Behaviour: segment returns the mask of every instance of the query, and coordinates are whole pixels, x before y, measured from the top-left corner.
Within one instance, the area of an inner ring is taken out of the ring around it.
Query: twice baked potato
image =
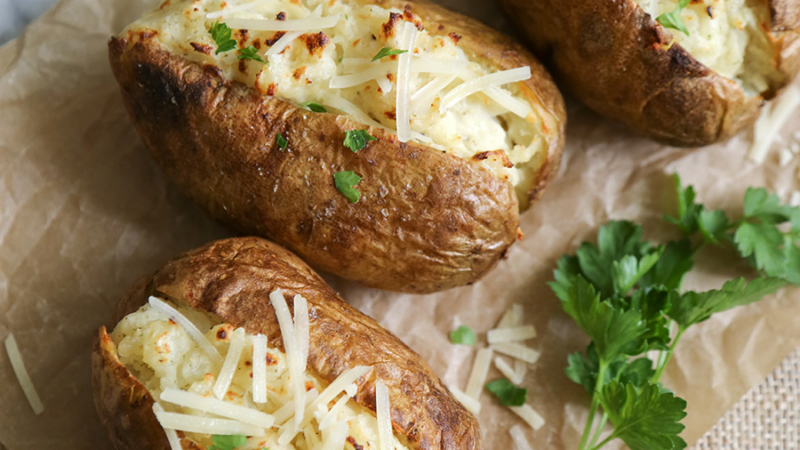
[[[800,2],[787,0],[752,1],[732,0],[499,0],[511,18],[529,39],[534,49],[550,66],[554,74],[566,87],[591,108],[659,141],[680,146],[702,146],[728,138],[756,120],[764,100],[773,98],[794,78],[800,64]]]
[[[240,449],[301,450],[324,449],[369,450],[478,450],[483,448],[477,420],[459,404],[422,359],[387,330],[340,299],[322,279],[292,253],[261,238],[236,238],[216,242],[177,258],[152,275],[139,280],[119,302],[113,332],[101,327],[95,338],[92,362],[95,403],[100,417],[117,449],[209,449],[223,439]],[[387,413],[376,412],[376,404],[386,409]]]
[[[490,270],[518,238],[519,213],[539,198],[557,169],[563,147],[565,112],[562,97],[543,67],[527,52],[509,38],[477,22],[429,3],[392,0],[167,0],[109,41],[110,61],[134,125],[159,164],[174,183],[215,218],[242,233],[267,237],[295,252],[314,267],[373,287],[408,292],[432,292],[474,282]]]

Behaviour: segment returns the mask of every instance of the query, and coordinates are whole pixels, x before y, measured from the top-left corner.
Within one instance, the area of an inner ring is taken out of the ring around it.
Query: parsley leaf
[[[580,328],[589,335],[596,347],[600,360],[605,361],[611,361],[619,355],[636,354],[641,351],[642,341],[641,337],[646,331],[646,325],[639,311],[632,310],[626,311],[614,307],[607,301],[601,301],[600,296],[591,285],[581,276],[577,276],[574,284],[567,292],[566,299],[562,299],[562,307],[575,321]]]
[[[268,63],[258,54],[258,50],[252,46],[248,47],[243,49],[238,50],[237,59],[242,60],[247,59],[257,61],[266,64]]]
[[[612,221],[600,227],[598,234],[598,246],[588,243],[583,243],[576,252],[581,273],[589,281],[600,290],[603,296],[610,297],[615,291],[615,287],[612,267],[615,262],[628,255],[639,256],[646,247],[642,241],[642,228],[628,221]]]
[[[679,421],[685,417],[686,402],[669,392],[664,392],[656,385],[645,383],[638,388],[631,383],[621,383],[617,381],[611,381],[602,390],[600,401],[615,429],[612,436],[620,438],[633,450],[669,450],[686,448],[686,443],[678,436],[685,427]]]
[[[239,447],[243,446],[247,444],[247,437],[240,435],[212,435],[212,441],[213,445],[208,450],[233,450]]]
[[[231,38],[232,34],[232,30],[224,22],[223,24],[218,19],[212,26],[209,31],[217,46],[216,54],[218,54],[232,50],[236,47],[236,41]]]
[[[342,171],[334,174],[334,179],[336,188],[352,203],[358,202],[361,194],[358,190],[353,187],[361,181],[361,177],[356,174],[352,171]]]
[[[642,277],[639,282],[640,287],[662,287],[669,290],[674,289],[679,289],[682,284],[684,276],[693,268],[693,260],[692,256],[693,250],[690,242],[686,239],[679,241],[671,241],[665,247],[659,259],[651,270]]]
[[[690,291],[680,295],[674,290],[670,295],[671,306],[667,314],[683,328],[707,320],[712,314],[755,302],[767,295],[771,294],[787,284],[785,280],[778,278],[757,278],[748,283],[741,277],[725,283],[721,289],[702,292]]]
[[[744,214],[745,218],[758,218],[762,223],[777,224],[789,221],[795,222],[797,217],[800,212],[800,208],[793,207],[786,205],[780,205],[780,200],[776,194],[770,195],[764,188],[748,188],[745,194],[744,201]]]
[[[313,112],[322,113],[327,113],[327,109],[325,107],[318,103],[314,102],[306,102],[299,105],[310,110]]]
[[[514,385],[509,381],[505,379],[498,379],[485,385],[486,389],[495,395],[503,406],[520,406],[524,405],[527,398],[528,390]]]
[[[372,60],[372,62],[376,61],[385,57],[390,56],[402,54],[408,52],[408,50],[400,50],[389,47],[384,47],[378,52]]]
[[[633,288],[633,287],[658,261],[663,251],[663,247],[659,247],[655,252],[646,254],[640,260],[632,255],[627,255],[618,261],[613,262],[611,271],[612,275],[614,290],[617,294],[624,295]]]
[[[647,350],[667,350],[670,342],[670,334],[666,312],[670,309],[671,305],[669,299],[670,291],[658,289],[648,289],[644,290],[636,290],[629,299],[629,304],[628,309],[640,312],[646,325],[646,332],[642,334],[642,338],[647,345]]]
[[[279,147],[281,151],[285,151],[287,149],[288,145],[288,140],[285,138],[279,133],[278,132],[276,139],[277,144]]]
[[[475,345],[476,341],[476,337],[472,329],[466,326],[462,325],[457,330],[451,331],[450,336],[451,343],[471,346]]]
[[[656,19],[660,24],[666,28],[671,28],[682,32],[687,36],[689,36],[689,32],[680,17],[682,10],[688,6],[691,0],[679,0],[675,10],[669,13],[663,13]]]
[[[361,130],[355,130],[347,131],[343,145],[351,149],[355,153],[364,148],[368,141],[374,141],[377,139],[368,133],[366,129]]]
[[[582,385],[589,394],[593,394],[597,383],[599,368],[596,351],[589,351],[594,348],[590,345],[590,350],[587,350],[587,355],[585,356],[578,352],[568,355],[568,366],[564,369],[568,378],[577,384]]]

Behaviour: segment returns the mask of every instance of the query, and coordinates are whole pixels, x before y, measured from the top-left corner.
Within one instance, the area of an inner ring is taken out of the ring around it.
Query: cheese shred
[[[387,386],[383,382],[379,381],[375,383],[376,408],[378,431],[379,450],[392,450],[392,436],[391,413],[389,394]]]
[[[13,334],[9,334],[5,340],[5,346],[12,368],[21,387],[35,415],[40,415],[44,411],[44,407],[26,369],[19,349]]]
[[[187,318],[176,309],[167,303],[156,297],[150,296],[148,302],[151,307],[165,315],[174,322],[184,329],[189,335],[208,356],[217,364],[222,364],[222,358],[217,350],[208,340],[192,321]]]
[[[396,96],[396,122],[398,138],[402,142],[408,142],[411,138],[410,112],[409,114],[411,69],[412,63],[412,54],[417,34],[417,29],[411,22],[405,22],[402,32],[401,43],[401,49],[407,52],[400,55],[398,59],[397,85]]]

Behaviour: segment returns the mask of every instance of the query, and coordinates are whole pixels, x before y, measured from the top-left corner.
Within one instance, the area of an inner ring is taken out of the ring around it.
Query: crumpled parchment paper
[[[51,448],[80,449],[111,449],[94,409],[90,383],[90,347],[93,330],[108,321],[113,304],[135,278],[153,270],[178,253],[227,235],[169,185],[148,155],[127,118],[106,58],[106,40],[145,10],[154,0],[63,0],[19,38],[0,49],[0,340],[13,331],[46,409],[44,415],[34,416],[16,381],[5,353],[0,354],[0,441],[11,450]],[[526,378],[530,403],[547,421],[545,428],[527,433],[535,448],[575,449],[587,414],[588,396],[562,374],[568,353],[583,350],[588,341],[566,316],[546,284],[558,258],[595,234],[598,226],[610,219],[634,219],[644,224],[647,238],[667,239],[675,235],[659,218],[674,206],[670,175],[675,170],[697,187],[701,202],[737,213],[746,186],[765,186],[786,198],[797,186],[797,160],[781,168],[774,153],[762,167],[746,161],[749,136],[741,135],[728,142],[698,150],[667,148],[636,136],[570,100],[567,148],[559,177],[540,203],[521,218],[525,237],[487,278],[475,285],[424,297],[370,290],[329,276],[329,281],[349,301],[371,315],[420,353],[447,383],[464,388],[475,349],[448,343],[447,332],[464,323],[481,333],[491,328],[513,302],[524,303],[527,323],[534,323],[540,335],[532,344],[543,353]],[[800,343],[800,297],[795,289],[786,289],[763,302],[722,314],[688,331],[662,381],[689,402],[684,438],[692,444],[750,387],[758,383]],[[510,449],[509,426],[522,422],[484,393],[480,419],[487,449]],[[700,261],[687,287],[706,289],[720,286],[737,268],[729,267],[727,255],[710,253]],[[505,23],[491,0],[444,1],[498,27]],[[783,129],[784,140],[800,129],[799,115]]]

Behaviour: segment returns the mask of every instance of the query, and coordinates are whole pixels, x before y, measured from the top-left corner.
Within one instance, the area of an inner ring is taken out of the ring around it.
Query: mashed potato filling
[[[281,98],[302,105],[312,102],[324,106],[328,112],[343,113],[364,124],[384,128],[403,139],[403,131],[410,127],[410,139],[465,159],[475,159],[515,185],[529,183],[531,161],[541,161],[547,150],[544,123],[522,94],[518,82],[489,86],[478,82],[478,90],[452,103],[442,104],[446,96],[465,83],[497,71],[470,59],[459,45],[460,36],[454,34],[436,35],[434,30],[427,30],[419,17],[410,12],[361,4],[353,0],[166,0],[128,28],[156,30],[158,41],[170,52],[196,62],[217,65],[227,78],[255,88],[262,94]],[[237,49],[216,54],[217,46],[209,31],[216,21],[230,25]],[[395,54],[371,61],[383,49],[404,50],[403,34],[408,22],[416,30],[409,54]],[[238,50],[253,46],[264,62],[238,58]]]
[[[275,417],[275,423],[269,428],[258,428],[260,436],[247,436],[247,444],[236,449],[305,450],[379,450],[377,415],[349,398],[355,395],[355,385],[350,384],[341,395],[337,394],[328,404],[320,405],[306,417],[307,424],[287,443],[280,442],[281,435],[293,424],[292,406],[294,398],[287,355],[277,349],[266,348],[266,403],[256,403],[254,396],[254,345],[259,338],[220,320],[217,316],[183,305],[174,305],[178,311],[200,330],[225,361],[229,351],[241,350],[229,386],[220,400],[213,391],[224,365],[220,360],[215,361],[192,337],[185,329],[163,313],[148,304],[121,320],[111,335],[123,364],[150,392],[159,405],[168,413],[175,413],[202,418],[221,419],[219,415],[175,404],[163,399],[202,396],[207,402],[239,405],[256,412],[253,418],[257,424],[263,413]],[[305,370],[301,376],[306,392],[305,405],[311,404],[329,384]],[[188,431],[185,437],[205,449],[213,445],[213,435]],[[392,435],[389,450],[406,450],[406,445]],[[235,337],[243,338],[244,345],[233,350]],[[243,428],[253,428],[252,424],[244,423]],[[161,396],[166,391],[169,395]]]
[[[775,65],[777,53],[775,47],[770,41],[766,30],[770,29],[770,14],[768,2],[755,0],[693,0],[680,14],[681,20],[689,32],[688,36],[682,32],[674,29],[670,30],[677,42],[699,61],[722,76],[735,80],[741,85],[749,95],[760,95],[770,91],[782,81],[782,76]],[[678,4],[678,0],[635,0],[651,17],[656,18],[662,14],[674,12]]]

